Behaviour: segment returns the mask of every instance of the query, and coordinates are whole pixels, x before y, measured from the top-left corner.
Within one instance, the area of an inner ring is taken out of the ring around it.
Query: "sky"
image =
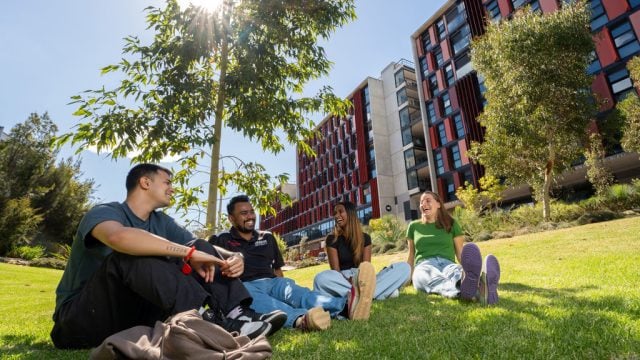
[[[71,129],[80,120],[71,115],[76,108],[69,104],[71,96],[80,94],[83,90],[114,87],[116,79],[100,75],[100,68],[121,60],[123,38],[129,35],[139,35],[143,40],[151,38],[146,28],[144,8],[148,6],[163,6],[164,2],[159,0],[121,0],[99,1],[75,0],[4,0],[0,18],[0,126],[4,126],[7,133],[16,124],[25,121],[31,113],[48,113],[62,133]],[[346,98],[367,76],[378,78],[382,69],[392,62],[404,58],[412,61],[410,36],[444,4],[446,0],[355,0],[358,19],[338,29],[328,41],[321,41],[328,57],[334,64],[330,75],[313,83],[305,90],[310,94],[323,85],[332,86],[336,95]],[[82,178],[95,180],[94,202],[122,201],[125,197],[124,179],[131,165],[128,159],[112,160],[106,155],[84,150],[80,153]],[[291,183],[296,181],[295,149],[291,146],[278,155],[265,154],[258,145],[227,129],[222,135],[221,155],[234,155],[246,161],[257,161],[265,165],[271,175],[289,173]],[[59,156],[66,157],[73,155],[75,149],[65,148]]]

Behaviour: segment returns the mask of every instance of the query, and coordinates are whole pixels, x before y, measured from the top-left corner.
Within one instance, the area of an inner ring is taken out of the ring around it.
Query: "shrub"
[[[53,258],[41,258],[37,259],[34,259],[30,264],[31,266],[42,267],[64,270],[66,266],[66,262],[59,259]]]
[[[20,246],[13,249],[9,252],[9,257],[15,257],[20,258],[26,260],[31,260],[38,259],[44,257],[45,253],[45,248],[41,246]]]
[[[569,222],[577,220],[581,216],[585,213],[585,209],[578,204],[568,204],[561,202],[555,202],[551,204],[551,221],[558,223],[561,222]]]
[[[597,210],[588,212],[583,215],[577,219],[577,223],[581,225],[606,221],[612,220],[620,217],[619,215],[611,211],[607,210]]]
[[[407,226],[405,222],[392,215],[386,215],[378,219],[372,219],[369,224],[369,233],[372,239],[372,243],[375,244],[386,246],[386,244],[391,244],[395,247],[397,245],[401,245],[400,242],[405,242],[406,236],[406,230]]]
[[[30,201],[27,197],[17,199],[10,199],[4,204],[4,208],[0,212],[0,256],[5,254],[11,249],[21,245],[25,245],[29,243],[37,231],[42,218],[31,206]]]

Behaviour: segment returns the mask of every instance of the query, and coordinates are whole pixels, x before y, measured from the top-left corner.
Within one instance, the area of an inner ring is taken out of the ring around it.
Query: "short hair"
[[[245,202],[250,203],[250,198],[246,195],[239,195],[232,198],[231,199],[227,205],[227,215],[231,215],[234,210],[237,203],[240,203]]]
[[[127,193],[132,192],[136,187],[138,182],[142,177],[155,175],[159,171],[163,171],[172,177],[172,174],[170,170],[164,167],[154,164],[147,163],[143,163],[135,166],[130,170],[126,178],[126,185]]]

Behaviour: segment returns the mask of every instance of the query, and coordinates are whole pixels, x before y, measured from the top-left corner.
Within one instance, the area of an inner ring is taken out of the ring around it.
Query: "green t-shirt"
[[[142,229],[176,243],[185,244],[195,238],[193,234],[175,222],[173,218],[160,211],[153,211],[146,221],[139,218],[133,213],[126,203],[113,202],[95,206],[85,214],[78,227],[72,246],[71,254],[61,280],[56,290],[56,310],[64,303],[68,301],[78,294],[88,280],[101,265],[104,259],[112,252],[110,248],[92,236],[91,232],[95,226],[106,221],[116,221],[127,227]]]
[[[441,257],[449,260],[455,263],[455,249],[453,239],[463,234],[462,229],[455,219],[449,233],[444,230],[436,227],[435,223],[424,223],[420,220],[415,220],[410,223],[407,229],[407,238],[412,239],[415,247],[415,254],[414,265],[422,260],[435,257]]]

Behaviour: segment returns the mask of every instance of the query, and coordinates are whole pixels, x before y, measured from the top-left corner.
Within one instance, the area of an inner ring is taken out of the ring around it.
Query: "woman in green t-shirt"
[[[466,300],[478,300],[484,304],[495,304],[498,300],[497,288],[500,276],[500,266],[494,255],[488,255],[483,263],[479,248],[473,243],[464,244],[464,235],[458,223],[446,210],[443,202],[438,194],[427,191],[422,194],[420,201],[421,219],[410,223],[407,230],[408,245],[409,251],[408,262],[412,267],[412,278],[413,286],[418,290],[430,293],[436,293],[448,298],[460,298]],[[456,257],[460,264],[455,264]]]

